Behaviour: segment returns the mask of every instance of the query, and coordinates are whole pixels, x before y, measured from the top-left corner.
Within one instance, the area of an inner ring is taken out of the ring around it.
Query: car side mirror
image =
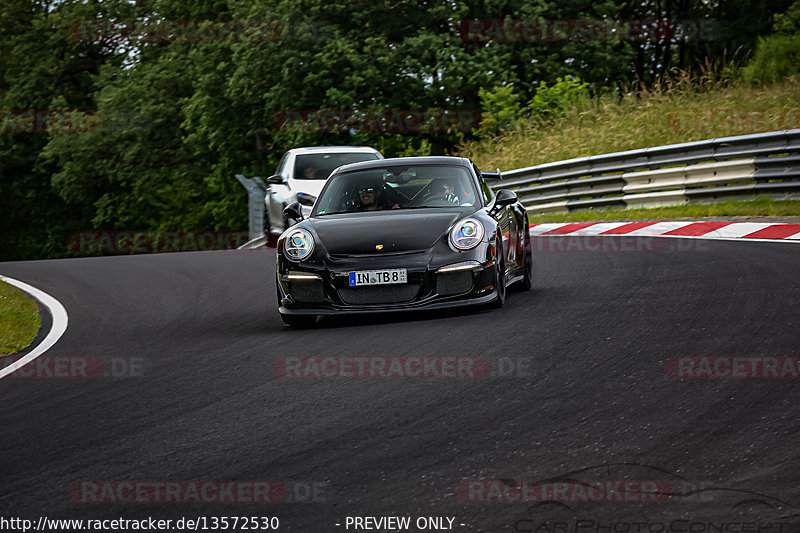
[[[517,194],[514,192],[507,189],[501,189],[496,192],[494,203],[490,210],[490,213],[494,213],[501,208],[516,203],[518,200]]]
[[[284,183],[283,177],[280,175],[273,175],[266,179],[266,183],[271,184],[280,184]]]
[[[286,207],[283,211],[284,216],[288,219],[297,221],[298,222],[302,221],[303,219],[302,209],[299,202],[294,202],[286,206]]]

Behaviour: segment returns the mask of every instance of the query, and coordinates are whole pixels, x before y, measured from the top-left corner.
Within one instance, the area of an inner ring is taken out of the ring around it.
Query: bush
[[[491,91],[480,88],[479,95],[483,112],[481,124],[474,132],[479,138],[515,129],[523,123],[526,118],[537,124],[545,123],[564,115],[568,111],[581,106],[588,98],[588,84],[573,76],[563,78],[559,77],[551,87],[545,81],[538,87],[533,98],[523,110],[520,104],[521,97],[514,93],[514,84],[510,83],[504,86],[497,86]]]
[[[482,137],[498,133],[503,130],[513,129],[517,124],[521,113],[520,96],[513,92],[514,86],[512,82],[504,86],[496,86],[493,90],[479,89],[479,96],[483,112],[481,121],[478,128],[474,132],[478,137]]]
[[[743,80],[747,83],[775,83],[800,72],[800,34],[792,35],[774,35],[760,39],[754,56],[748,65],[742,71]]]
[[[800,0],[796,0],[790,7],[785,14],[775,14],[773,27],[777,34],[788,35],[795,34],[800,32]]]
[[[773,27],[775,34],[759,40],[753,59],[742,71],[744,81],[748,83],[775,83],[800,72],[800,0],[796,0],[784,14],[775,15]]]
[[[564,78],[557,78],[556,83],[550,86],[543,82],[529,104],[530,116],[535,120],[543,122],[562,116],[568,111],[579,106],[588,96],[587,90],[588,84],[573,76],[568,76]]]

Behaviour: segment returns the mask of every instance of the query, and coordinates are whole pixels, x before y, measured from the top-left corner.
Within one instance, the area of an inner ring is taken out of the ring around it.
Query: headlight
[[[452,245],[459,250],[468,250],[477,246],[482,240],[484,233],[483,225],[477,220],[472,218],[468,218],[458,222],[451,231],[450,238]]]
[[[314,246],[314,241],[312,235],[307,231],[302,229],[289,230],[284,241],[284,252],[287,258],[294,261],[300,261],[306,258],[313,252]]]
[[[312,206],[316,200],[316,196],[310,194],[299,192],[297,195],[297,199],[300,204],[308,206]]]

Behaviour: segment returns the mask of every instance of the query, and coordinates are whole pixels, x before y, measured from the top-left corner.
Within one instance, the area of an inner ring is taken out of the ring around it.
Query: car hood
[[[332,215],[310,219],[311,223],[322,244],[330,254],[339,255],[388,254],[427,250],[464,214],[459,211],[437,209],[433,210],[419,210],[387,211]],[[379,245],[383,246],[381,250],[376,250]]]
[[[327,179],[311,179],[305,180],[289,179],[288,182],[291,192],[295,194],[301,192],[309,194],[317,197],[326,183]]]

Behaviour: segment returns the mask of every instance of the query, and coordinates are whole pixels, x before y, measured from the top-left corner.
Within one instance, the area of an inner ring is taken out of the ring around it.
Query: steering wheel
[[[460,205],[460,202],[458,196],[452,193],[444,194],[432,193],[423,197],[419,203],[419,205],[423,205],[429,202],[439,203],[447,205]]]

